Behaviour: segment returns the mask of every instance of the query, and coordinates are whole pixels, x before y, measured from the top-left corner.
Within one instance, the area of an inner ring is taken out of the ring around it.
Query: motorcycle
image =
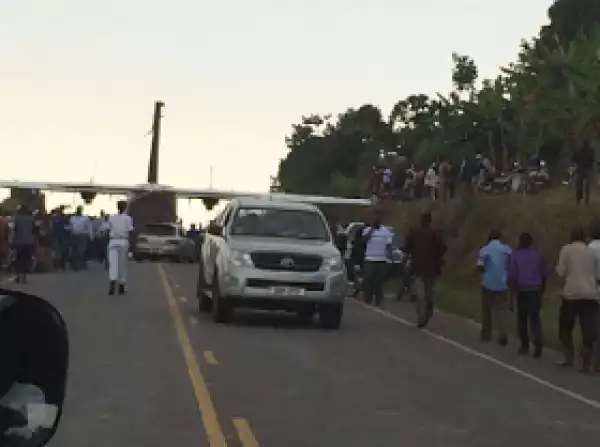
[[[40,447],[46,445],[56,432],[60,421],[65,397],[69,354],[69,344],[67,328],[60,314],[50,303],[36,296],[0,288],[0,447]]]
[[[489,177],[484,180],[479,186],[479,191],[490,194],[497,193],[506,193],[510,192],[511,188],[511,178],[503,174],[493,177]]]
[[[542,190],[548,187],[550,183],[548,175],[545,170],[540,168],[541,169],[533,170],[529,171],[525,179],[525,187],[524,192],[528,195],[534,195],[538,193]]]

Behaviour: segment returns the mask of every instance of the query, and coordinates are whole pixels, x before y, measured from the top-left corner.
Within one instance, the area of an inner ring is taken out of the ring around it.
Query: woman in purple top
[[[520,354],[525,354],[529,353],[530,334],[534,349],[533,357],[541,358],[543,348],[542,331],[540,315],[542,303],[542,297],[545,290],[547,273],[545,260],[539,251],[534,247],[532,236],[528,233],[522,233],[519,238],[518,249],[513,252],[509,259],[509,283],[512,297],[516,297],[517,323],[518,332],[521,343]]]

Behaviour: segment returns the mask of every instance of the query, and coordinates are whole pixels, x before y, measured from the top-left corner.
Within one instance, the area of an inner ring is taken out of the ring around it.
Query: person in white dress
[[[130,241],[134,229],[133,220],[127,213],[127,201],[119,201],[117,205],[118,214],[112,215],[108,218],[109,233],[108,252],[109,274],[109,294],[112,295],[117,291],[121,295],[125,293],[126,278],[126,271]]]

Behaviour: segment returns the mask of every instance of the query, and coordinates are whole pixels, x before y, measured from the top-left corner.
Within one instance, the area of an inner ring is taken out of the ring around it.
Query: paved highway
[[[438,315],[430,331],[418,331],[407,322],[407,308],[396,304],[381,312],[349,300],[342,328],[338,331],[324,331],[283,315],[240,312],[231,325],[216,325],[197,313],[195,294],[195,265],[130,264],[130,293],[125,296],[108,296],[105,272],[96,266],[86,272],[31,276],[31,283],[21,288],[49,299],[61,310],[69,326],[72,351],[68,396],[61,425],[51,446],[70,447],[194,446],[295,447],[410,447],[559,446],[596,447],[600,438],[600,379],[560,370],[546,359],[541,363],[493,346],[480,347],[475,338],[476,329],[458,320]]]

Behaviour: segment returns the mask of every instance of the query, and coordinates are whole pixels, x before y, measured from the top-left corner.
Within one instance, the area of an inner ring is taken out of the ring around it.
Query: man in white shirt
[[[114,295],[118,285],[118,293],[121,295],[125,293],[126,275],[126,270],[129,248],[129,242],[134,229],[132,218],[126,213],[127,205],[127,201],[119,201],[117,205],[118,214],[110,216],[108,220],[109,232],[108,252],[109,274],[109,294]]]
[[[381,217],[380,213],[376,213],[373,219],[372,225],[364,228],[362,241],[365,246],[365,257],[363,287],[363,296],[365,301],[369,304],[373,303],[377,306],[381,306],[383,299],[383,286],[388,269],[388,265],[387,261],[391,256],[393,233],[389,228],[381,224]]]
[[[87,267],[86,258],[88,245],[92,237],[92,227],[91,222],[88,216],[83,215],[83,207],[78,205],[75,215],[71,216],[70,221],[73,243],[72,265],[74,270],[84,269]]]
[[[594,347],[593,360],[593,367],[596,372],[600,372],[600,312],[597,312],[596,333],[596,339]],[[589,247],[594,251],[596,258],[598,264],[600,265],[600,221],[593,226],[591,233],[591,237],[592,241],[590,242]],[[598,297],[600,303],[600,284],[598,284]]]
[[[560,362],[562,366],[569,367],[574,366],[575,349],[573,341],[573,333],[576,320],[581,328],[581,373],[589,373],[592,366],[593,354],[596,338],[596,330],[598,314],[598,291],[597,287],[600,280],[600,269],[594,251],[585,242],[585,230],[581,227],[575,227],[571,232],[571,242],[560,249],[556,271],[557,275],[564,280],[564,284],[559,314],[559,337],[563,346],[564,361]]]

